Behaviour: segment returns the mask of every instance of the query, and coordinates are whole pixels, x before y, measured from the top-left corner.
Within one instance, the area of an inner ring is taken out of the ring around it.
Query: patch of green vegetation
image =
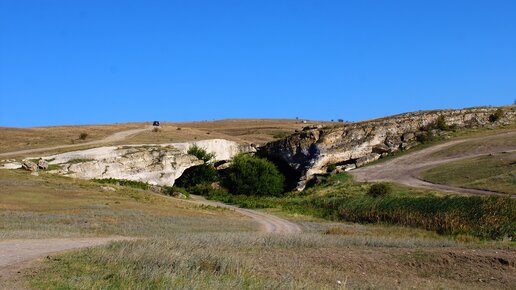
[[[493,114],[489,116],[489,121],[493,123],[499,121],[504,115],[503,109],[499,108]]]
[[[75,159],[71,159],[66,162],[66,163],[73,164],[83,163],[87,162],[94,161],[94,159],[81,158],[77,158]]]
[[[178,192],[179,193],[183,194],[186,198],[188,198],[190,197],[190,193],[187,189],[177,186],[163,186],[162,189],[162,193],[171,196],[176,196]]]
[[[181,176],[181,177],[176,180],[175,183],[178,187],[189,188],[201,184],[212,183],[218,181],[219,179],[217,171],[212,164],[205,164],[207,163],[192,167],[185,170]]]
[[[335,171],[337,166],[335,165],[337,164],[329,164],[327,167],[327,172],[329,173]]]
[[[204,161],[206,163],[210,162],[214,159],[215,155],[212,153],[208,153],[205,149],[200,147],[196,145],[192,145],[188,150],[187,153],[196,157],[200,160]]]
[[[197,185],[210,184],[219,180],[219,177],[217,171],[214,166],[213,162],[215,155],[206,151],[206,150],[195,145],[191,146],[187,153],[196,157],[204,162],[203,164],[186,169],[180,177],[175,181],[175,185],[184,188],[187,190]]]
[[[368,189],[367,194],[368,195],[374,198],[377,197],[383,197],[389,195],[392,191],[392,190],[389,184],[385,183],[375,183]]]
[[[151,187],[148,183],[137,181],[121,179],[107,178],[103,178],[105,179],[93,179],[93,181],[98,183],[105,184],[112,184],[116,185],[123,186],[140,189],[145,190],[147,190]]]
[[[516,194],[516,153],[503,153],[505,154],[488,155],[475,158],[450,162],[433,168],[422,173],[422,178],[430,182],[448,185],[458,187],[470,188],[500,192],[510,194]]]
[[[273,163],[265,159],[254,156],[241,154],[236,156],[228,170],[227,176],[224,180],[225,186],[234,194],[246,195],[269,196],[279,195],[283,192],[285,179]]]
[[[61,169],[61,165],[57,164],[49,164],[47,170],[57,170]]]
[[[342,173],[326,179],[322,184],[301,192],[295,192],[289,193],[282,197],[234,195],[219,191],[205,194],[208,198],[249,208],[276,208],[288,213],[293,213],[313,216],[330,220],[368,223],[391,224],[425,229],[451,235],[467,234],[486,239],[499,239],[516,236],[516,200],[500,197],[442,196],[424,191],[409,189],[392,185],[392,194],[384,196],[372,197],[366,193],[375,185],[354,182],[349,175]]]

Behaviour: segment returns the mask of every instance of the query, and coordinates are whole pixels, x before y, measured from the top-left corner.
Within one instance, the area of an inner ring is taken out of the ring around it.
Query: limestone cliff
[[[203,163],[195,157],[187,154],[188,148],[194,144],[215,155],[216,161],[228,160],[240,153],[256,151],[253,147],[221,139],[213,139],[193,142],[151,145],[111,146],[71,152],[44,157],[50,164],[57,164],[62,168],[56,172],[66,176],[85,179],[104,178],[126,179],[145,182],[157,185],[173,185],[176,179],[180,177],[187,168]]]
[[[280,140],[269,143],[259,149],[259,154],[275,160],[280,160],[285,163],[298,173],[301,177],[297,185],[297,190],[302,190],[314,175],[325,173],[329,164],[337,164],[337,170],[347,171],[366,164],[395,151],[407,149],[418,144],[430,135],[436,136],[447,134],[443,127],[447,127],[455,129],[486,126],[495,126],[514,121],[516,117],[516,106],[504,108],[502,118],[496,122],[492,122],[492,117],[498,108],[487,107],[453,110],[424,111],[412,113],[407,113],[375,120],[339,125],[334,127],[314,128],[306,128],[302,131]],[[441,124],[437,124],[440,117]]]

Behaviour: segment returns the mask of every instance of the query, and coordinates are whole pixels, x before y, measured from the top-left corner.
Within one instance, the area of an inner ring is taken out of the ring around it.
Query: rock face
[[[426,136],[430,134],[439,135],[447,134],[444,130],[439,129],[438,122],[439,115],[445,120],[445,124],[453,128],[463,128],[487,126],[495,126],[501,123],[515,122],[516,116],[516,107],[504,108],[504,116],[498,123],[491,123],[489,118],[498,109],[492,107],[474,108],[458,110],[425,111],[398,115],[375,120],[356,123],[350,123],[334,127],[312,128],[298,132],[284,139],[269,143],[259,149],[258,154],[288,165],[293,170],[297,172],[300,179],[297,185],[297,190],[302,190],[310,179],[318,174],[324,174],[328,165],[333,164],[337,165],[337,169],[346,171],[364,165],[390,153],[400,150],[405,150],[418,144]]]
[[[29,171],[34,172],[38,170],[38,166],[33,162],[28,160],[24,160],[22,164],[22,168]]]
[[[48,169],[48,162],[45,160],[44,159],[40,159],[38,162],[38,168],[44,170]]]
[[[176,179],[180,177],[187,168],[203,163],[195,157],[187,154],[187,150],[195,144],[210,153],[214,153],[216,161],[228,160],[238,153],[257,151],[252,146],[236,144],[235,142],[219,139],[194,142],[153,145],[118,146],[103,147],[71,152],[46,157],[42,159],[49,160],[49,164],[60,164],[62,169],[57,172],[67,176],[84,179],[103,178],[125,179],[145,182],[156,185],[173,185]]]

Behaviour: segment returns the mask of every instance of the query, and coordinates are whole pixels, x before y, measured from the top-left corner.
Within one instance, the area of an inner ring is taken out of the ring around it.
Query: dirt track
[[[268,214],[252,210],[240,208],[235,206],[224,204],[224,203],[206,200],[199,197],[195,197],[195,199],[191,200],[192,203],[199,204],[222,207],[234,210],[234,211],[243,215],[251,218],[260,224],[262,233],[285,234],[296,234],[301,233],[301,228],[296,224],[275,216]]]
[[[507,195],[503,193],[473,189],[455,187],[427,182],[418,178],[419,174],[424,171],[444,163],[458,160],[471,158],[492,153],[508,152],[516,150],[514,147],[506,147],[482,148],[471,153],[463,153],[448,157],[443,157],[432,155],[436,152],[442,151],[454,145],[470,141],[486,140],[494,137],[492,135],[451,141],[424,149],[378,164],[360,168],[350,171],[357,181],[390,181],[399,183],[410,186],[459,193],[479,195]],[[498,137],[503,136],[512,137],[516,135],[515,131],[494,135]]]
[[[142,129],[134,129],[118,132],[99,140],[96,140],[84,143],[76,144],[55,146],[51,147],[30,149],[10,152],[0,153],[0,157],[14,156],[15,155],[29,154],[54,150],[84,146],[103,144],[116,142],[121,141],[131,136],[151,129],[147,128],[144,128]]]
[[[19,282],[17,275],[23,269],[29,266],[32,260],[54,253],[59,252],[76,249],[106,244],[113,241],[126,240],[131,238],[115,237],[107,237],[105,238],[84,238],[62,239],[38,239],[16,240],[10,240],[0,241],[0,289],[16,289],[23,288]]]

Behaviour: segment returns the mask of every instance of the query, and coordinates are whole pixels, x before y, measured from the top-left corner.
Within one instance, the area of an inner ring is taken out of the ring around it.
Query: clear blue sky
[[[302,1],[226,1],[166,0],[126,1],[102,0],[70,1],[0,0],[0,126],[29,126],[163,120],[174,121],[232,118],[293,118],[358,120],[423,109],[512,104],[516,96],[516,0],[373,1]]]

